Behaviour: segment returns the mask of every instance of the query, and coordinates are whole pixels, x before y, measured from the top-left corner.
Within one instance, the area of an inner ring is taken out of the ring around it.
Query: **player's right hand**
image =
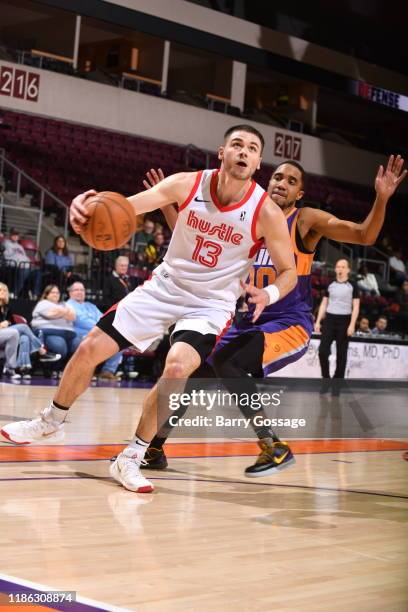
[[[152,169],[146,173],[147,180],[143,180],[143,184],[146,189],[149,189],[161,182],[165,177],[163,172],[161,168],[157,169],[159,170]]]
[[[75,232],[78,234],[83,230],[89,219],[89,213],[87,207],[85,206],[85,202],[88,197],[92,196],[97,194],[97,190],[91,189],[77,196],[72,200],[69,213],[70,219],[70,223]]]
[[[314,330],[316,333],[320,333],[321,331],[321,327],[320,323],[315,323]]]

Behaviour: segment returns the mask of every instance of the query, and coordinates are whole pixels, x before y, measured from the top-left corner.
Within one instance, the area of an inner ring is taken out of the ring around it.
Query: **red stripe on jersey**
[[[248,190],[242,199],[237,203],[233,203],[232,205],[224,206],[219,202],[217,195],[217,177],[219,173],[219,170],[215,170],[211,177],[210,188],[210,192],[213,202],[220,212],[226,212],[237,209],[247,202],[252,195],[256,187],[256,183],[253,179],[250,186]]]
[[[261,208],[265,200],[268,196],[267,192],[264,192],[259,201],[257,205],[252,219],[251,230],[252,240],[253,238],[254,243],[258,243],[258,239],[256,235],[256,227]]]
[[[232,313],[231,317],[226,324],[224,328],[216,338],[216,340],[212,351],[211,352],[210,356],[214,353],[217,344],[220,340],[225,334],[228,331],[232,324],[234,315]]]
[[[264,241],[263,238],[261,239],[259,239],[251,248],[249,252],[248,257],[250,259],[252,259],[264,245]]]
[[[197,190],[200,183],[203,172],[204,171],[199,171],[197,174],[193,187],[189,194],[187,198],[179,207],[179,212],[181,212],[184,208],[188,206]]]
[[[102,316],[105,316],[111,312],[116,310],[119,304],[119,302],[118,302],[113,305],[107,310],[104,312]]]

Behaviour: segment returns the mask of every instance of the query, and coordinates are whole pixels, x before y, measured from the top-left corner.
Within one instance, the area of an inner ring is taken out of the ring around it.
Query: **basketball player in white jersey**
[[[229,129],[224,136],[224,145],[219,148],[220,169],[172,175],[151,189],[128,198],[138,216],[177,201],[180,215],[164,261],[154,272],[152,279],[136,289],[108,312],[80,345],[67,365],[53,401],[35,420],[10,423],[2,428],[2,434],[11,441],[20,444],[61,436],[68,410],[75,400],[88,386],[96,366],[118,352],[132,345],[143,351],[173,324],[172,345],[167,357],[163,375],[165,379],[187,379],[211,353],[218,336],[232,320],[237,299],[242,291],[241,284],[246,278],[262,238],[278,271],[275,282],[263,289],[250,287],[251,300],[255,305],[254,322],[266,306],[279,300],[295,287],[297,278],[293,252],[285,218],[281,210],[252,178],[261,161],[264,139],[252,126],[240,125]],[[111,466],[111,475],[127,489],[138,492],[151,492],[154,486],[139,472],[148,444],[161,424],[157,422],[157,390],[155,386],[146,397],[141,418],[134,438]],[[72,202],[70,214],[72,227],[79,233],[89,219],[85,202],[87,197],[96,193],[92,190],[76,197]]]

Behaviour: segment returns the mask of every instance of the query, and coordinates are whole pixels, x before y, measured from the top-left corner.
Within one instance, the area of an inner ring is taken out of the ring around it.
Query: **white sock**
[[[42,411],[41,415],[44,420],[48,422],[53,421],[62,424],[65,420],[67,416],[69,408],[63,408],[57,407],[52,401],[49,406]]]
[[[133,451],[131,452],[136,452],[139,459],[143,459],[146,451],[149,445],[149,443],[147,442],[135,435],[128,446],[125,450],[129,449]]]

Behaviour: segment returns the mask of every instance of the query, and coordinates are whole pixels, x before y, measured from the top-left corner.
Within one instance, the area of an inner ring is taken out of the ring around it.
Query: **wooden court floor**
[[[108,475],[108,458],[123,447],[133,431],[145,391],[140,389],[92,388],[71,409],[64,440],[53,444],[19,447],[0,441],[0,610],[35,609],[8,603],[7,594],[14,584],[26,584],[35,593],[54,589],[78,592],[78,609],[157,611],[296,611],[338,611],[353,608],[360,612],[407,611],[408,463],[401,458],[408,443],[397,439],[301,440],[290,441],[297,460],[296,466],[272,477],[248,480],[242,474],[257,449],[251,440],[213,440],[209,442],[174,439],[168,444],[169,468],[166,472],[145,472],[157,487],[153,495],[134,494],[123,489]],[[37,413],[53,397],[51,388],[0,384],[0,424]]]

